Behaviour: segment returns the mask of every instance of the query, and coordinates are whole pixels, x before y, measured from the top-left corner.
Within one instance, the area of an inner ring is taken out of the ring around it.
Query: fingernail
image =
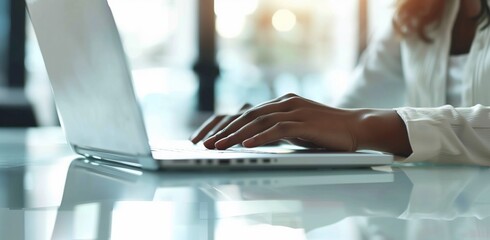
[[[188,139],[192,141],[192,140],[196,138],[198,134],[194,133],[190,136],[189,137]]]
[[[229,139],[226,138],[222,139],[216,142],[215,145],[216,149],[222,149],[226,148],[226,147],[228,140]]]
[[[217,137],[213,136],[207,139],[203,142],[204,146],[209,149],[213,149],[215,145],[215,138]]]
[[[255,142],[255,139],[254,138],[250,138],[242,142],[242,144],[244,147],[248,147],[252,146]]]

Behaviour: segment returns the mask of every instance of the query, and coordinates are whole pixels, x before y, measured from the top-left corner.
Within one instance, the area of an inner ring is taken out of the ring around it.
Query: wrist
[[[357,109],[353,110],[353,117],[350,125],[350,129],[355,146],[355,150],[369,149],[369,143],[371,143],[371,135],[369,127],[372,125],[373,120],[372,118],[373,110],[369,109]]]
[[[388,152],[399,155],[409,155],[412,151],[409,141],[408,135],[405,124],[395,110],[363,109],[354,110],[354,120],[352,130],[353,137],[357,146],[356,150],[367,149]]]

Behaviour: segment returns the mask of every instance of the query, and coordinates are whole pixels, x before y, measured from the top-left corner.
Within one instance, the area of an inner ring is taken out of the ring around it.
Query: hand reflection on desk
[[[114,168],[83,160],[75,160],[69,170],[62,203],[58,212],[53,239],[76,238],[82,231],[89,238],[118,238],[114,236],[147,236],[171,239],[321,239],[329,238],[342,239],[369,239],[375,236],[385,239],[465,239],[469,237],[480,239],[489,239],[490,189],[490,169],[467,167],[402,167],[388,173],[365,169],[344,171],[348,179],[355,179],[356,173],[365,178],[365,182],[354,181],[338,182],[338,177],[331,183],[323,181],[300,184],[311,171],[290,172],[289,176],[281,179],[293,184],[273,185],[254,184],[246,180],[240,180],[240,175],[247,179],[266,179],[267,172],[242,173],[203,173],[141,172],[135,169]],[[87,215],[98,221],[96,225],[79,225],[87,221]],[[325,175],[342,172],[343,170],[327,170],[317,172]],[[272,172],[271,176],[281,176],[281,172]]]

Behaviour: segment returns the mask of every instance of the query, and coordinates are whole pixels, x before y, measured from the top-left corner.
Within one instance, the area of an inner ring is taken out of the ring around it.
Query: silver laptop
[[[130,71],[119,34],[109,4],[104,0],[33,0],[27,2],[28,9],[47,69],[60,119],[68,141],[75,152],[87,157],[112,161],[141,167],[145,169],[165,169],[250,168],[299,168],[322,167],[352,167],[390,164],[393,159],[392,155],[376,152],[334,153],[297,151],[296,149],[267,150],[255,149],[243,152],[234,150],[222,151],[206,150],[202,147],[180,142],[174,147],[166,143],[166,149],[151,150],[142,115],[134,93]]]

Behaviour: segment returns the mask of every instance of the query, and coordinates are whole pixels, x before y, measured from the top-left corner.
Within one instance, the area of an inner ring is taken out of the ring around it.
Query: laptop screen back
[[[103,149],[110,152],[132,155],[149,156],[150,152],[147,138],[141,113],[134,94],[130,73],[119,35],[108,3],[104,0],[37,0],[27,2],[29,12],[47,69],[59,114],[68,141],[75,147],[91,149]]]

